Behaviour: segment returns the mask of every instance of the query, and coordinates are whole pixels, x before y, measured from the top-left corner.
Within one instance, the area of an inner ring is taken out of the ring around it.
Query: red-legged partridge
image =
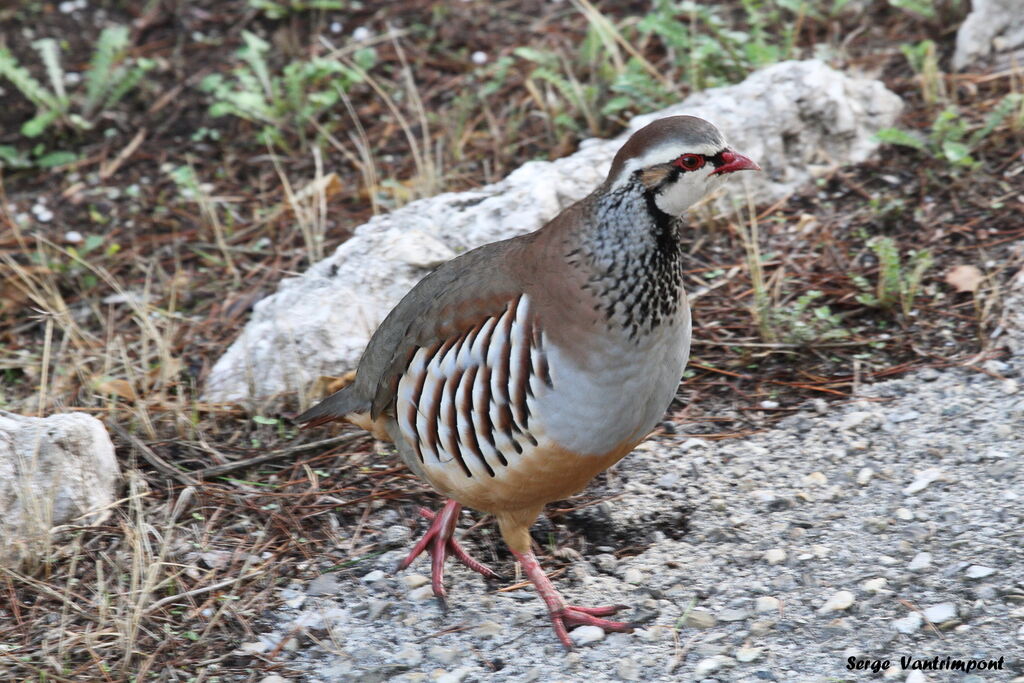
[[[541,569],[531,547],[529,528],[545,504],[578,493],[593,477],[625,456],[656,426],[673,397],[687,361],[691,332],[690,316],[683,285],[682,250],[677,233],[677,217],[737,170],[760,170],[756,163],[729,148],[716,126],[696,117],[678,116],[656,120],[632,136],[615,157],[607,179],[600,187],[533,233],[482,246],[443,264],[416,285],[377,328],[360,361],[354,382],[296,419],[311,426],[343,418],[395,443],[406,465],[449,499],[425,535],[400,567],[405,567],[425,549],[432,555],[433,592],[443,599],[443,562],[448,553],[485,576],[495,573],[467,555],[452,536],[462,505],[495,515],[503,537],[545,602],[559,640],[570,649],[569,626],[591,624],[612,631],[630,631],[628,623],[606,620],[618,607],[583,608],[568,605]]]

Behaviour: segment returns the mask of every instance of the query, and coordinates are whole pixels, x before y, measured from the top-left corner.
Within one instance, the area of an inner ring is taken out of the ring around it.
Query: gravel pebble
[[[630,567],[623,572],[623,580],[628,583],[633,584],[640,584],[644,582],[644,574],[638,569],[634,567]]]
[[[407,644],[395,653],[395,659],[399,662],[407,666],[413,667],[419,665],[423,659],[423,653],[421,649],[412,644]]]
[[[910,495],[918,493],[922,491],[932,483],[943,478],[945,472],[940,468],[929,468],[917,473],[914,480],[903,490],[905,494]]]
[[[382,580],[387,576],[383,570],[375,570],[366,574],[362,577],[362,581],[369,583],[374,583]]]
[[[896,619],[891,622],[892,628],[901,633],[910,634],[919,630],[923,622],[921,614],[917,612],[912,612],[900,619]]]
[[[844,590],[834,593],[818,610],[819,614],[825,614],[830,612],[841,611],[848,609],[854,603],[855,597],[853,593],[849,591]]]
[[[865,591],[873,593],[878,593],[884,591],[887,584],[887,579],[883,577],[878,577],[864,581],[862,586]]]
[[[684,625],[692,628],[703,629],[713,628],[717,622],[716,616],[705,610],[695,609],[687,614],[684,620]]]
[[[486,620],[473,629],[474,634],[481,637],[496,638],[500,636],[505,632],[505,628],[500,624],[492,620]]]
[[[743,663],[751,662],[757,660],[761,655],[763,651],[763,648],[757,647],[741,647],[735,653],[735,658],[738,662]]]
[[[694,670],[695,677],[702,678],[720,669],[735,665],[736,661],[730,657],[723,655],[716,655],[714,656],[705,658],[699,661]]]
[[[981,565],[970,565],[965,572],[966,578],[977,579],[985,578],[993,574],[997,571],[993,568]]]
[[[625,681],[641,681],[640,667],[637,661],[630,657],[626,657],[619,662],[616,671],[619,678]]]
[[[787,556],[786,551],[780,548],[773,548],[766,551],[763,556],[764,560],[771,565],[776,565],[785,561]]]
[[[942,624],[957,618],[957,609],[955,604],[947,602],[931,606],[923,610],[923,617],[930,622],[934,624]]]
[[[923,571],[930,568],[932,563],[932,555],[928,552],[918,552],[913,558],[908,565],[908,570],[918,572]]]
[[[764,596],[756,598],[755,602],[755,612],[759,613],[770,612],[774,612],[778,611],[781,603],[777,598],[770,596]]]
[[[599,642],[605,638],[605,633],[599,626],[585,625],[577,628],[570,632],[570,638],[574,644],[579,647],[588,645]]]
[[[732,622],[741,621],[747,619],[750,615],[749,611],[741,609],[726,609],[717,613],[717,620],[724,622]]]
[[[416,601],[425,601],[433,598],[434,594],[431,585],[424,585],[410,591],[408,594],[409,599]]]
[[[430,583],[430,578],[420,574],[412,573],[414,574],[406,574],[401,577],[402,582],[408,589],[415,589]]]

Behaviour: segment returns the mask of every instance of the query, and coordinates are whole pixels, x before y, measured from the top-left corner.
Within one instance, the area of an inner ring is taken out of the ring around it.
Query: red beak
[[[762,170],[758,164],[749,158],[731,150],[727,150],[721,153],[724,164],[716,168],[712,174],[730,173],[742,170],[751,170],[758,171]]]

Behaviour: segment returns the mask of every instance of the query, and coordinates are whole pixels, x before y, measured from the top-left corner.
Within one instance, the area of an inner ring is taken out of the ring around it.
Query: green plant
[[[754,69],[790,57],[801,18],[808,12],[809,4],[801,0],[743,0],[744,22],[738,22],[735,18],[725,19],[710,4],[690,1],[656,0],[652,9],[638,24],[637,29],[641,37],[658,37],[685,67],[682,79],[696,90],[739,81]]]
[[[926,104],[932,105],[947,98],[942,72],[939,68],[935,42],[931,40],[925,40],[915,45],[903,44],[900,48],[912,69],[916,73],[921,84],[922,96]]]
[[[604,135],[605,119],[624,119],[637,112],[662,107],[678,100],[683,91],[737,82],[756,68],[790,57],[801,19],[810,5],[804,0],[741,0],[744,14],[738,18],[692,0],[655,0],[650,11],[638,20],[633,18],[614,21],[597,10],[589,0],[573,0],[573,5],[587,20],[587,33],[576,50],[569,52],[534,46],[517,48],[513,53],[525,67],[525,85],[539,108],[545,113],[554,138],[568,132]],[[662,45],[666,55],[656,66],[646,59],[640,49],[653,41]],[[495,79],[503,79],[509,65],[501,60],[490,67]]]
[[[774,306],[768,315],[772,326],[776,330],[777,338],[786,343],[801,345],[825,342],[848,337],[850,332],[844,327],[843,317],[833,312],[828,305],[811,305],[823,296],[823,292],[811,290],[799,296],[790,306]]]
[[[345,8],[344,0],[249,0],[248,4],[253,9],[263,13],[269,19],[276,20],[284,18],[291,14],[304,11],[315,10],[323,11],[328,10],[341,10]]]
[[[155,65],[151,60],[128,56],[130,41],[128,27],[116,25],[105,28],[100,35],[81,85],[72,92],[68,91],[65,72],[61,64],[59,42],[47,37],[32,43],[40,58],[49,82],[49,88],[35,78],[14,56],[7,48],[0,47],[0,75],[10,81],[20,93],[36,107],[36,114],[19,128],[25,138],[38,138],[54,126],[60,126],[78,132],[92,130],[103,113],[113,108],[137,87],[143,76]],[[0,159],[10,166],[53,166],[68,163],[77,157],[72,152],[48,151],[45,145],[36,145],[28,155],[11,146],[0,146]]]
[[[266,57],[271,45],[249,31],[242,31],[244,46],[236,53],[242,62],[228,77],[218,73],[207,76],[200,84],[200,89],[213,97],[209,112],[215,117],[234,116],[263,126],[257,136],[260,143],[291,151],[290,136],[297,136],[304,148],[311,130],[327,126],[327,122],[319,120],[340,101],[344,92],[364,79],[363,72],[376,64],[376,52],[371,48],[357,49],[352,56],[354,67],[334,59],[320,58],[292,61],[276,73]]]
[[[879,260],[879,272],[877,282],[873,288],[863,276],[856,275],[851,278],[862,291],[856,298],[858,302],[871,307],[892,309],[898,302],[904,315],[910,315],[924,274],[933,263],[933,257],[930,250],[913,250],[909,252],[905,268],[895,242],[892,237],[879,237],[872,240],[869,245]]]
[[[921,16],[926,19],[934,19],[936,16],[936,9],[933,0],[887,0],[891,6],[904,11]]]
[[[975,170],[981,165],[972,155],[978,146],[1024,103],[1024,95],[1017,93],[1010,93],[990,112],[981,126],[971,131],[969,123],[962,117],[956,107],[948,107],[938,114],[932,125],[930,133],[926,136],[895,128],[882,129],[875,135],[880,142],[908,147],[924,152],[935,159],[944,161],[955,167]]]

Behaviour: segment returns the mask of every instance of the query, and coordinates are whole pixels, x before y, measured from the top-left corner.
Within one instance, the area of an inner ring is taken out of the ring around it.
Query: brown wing
[[[296,418],[296,422],[314,426],[356,413],[368,413],[373,422],[383,414],[391,416],[399,379],[418,348],[442,344],[448,339],[458,339],[483,320],[499,314],[522,293],[522,287],[510,273],[508,265],[523,257],[523,251],[534,238],[535,233],[482,246],[441,265],[417,284],[388,315],[373,334],[359,362],[355,381]]]

